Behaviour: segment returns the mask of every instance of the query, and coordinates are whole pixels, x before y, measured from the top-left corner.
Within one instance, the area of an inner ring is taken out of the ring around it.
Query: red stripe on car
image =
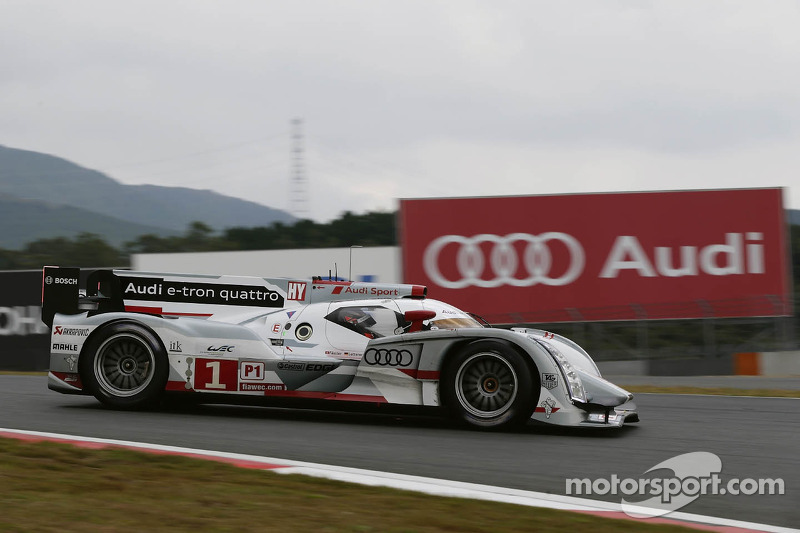
[[[191,389],[187,389],[187,383],[183,381],[168,381],[165,387],[165,391],[186,391]]]
[[[398,369],[403,373],[415,379],[434,380],[440,380],[440,372],[438,371],[425,370],[405,369]]]
[[[349,401],[369,402],[376,403],[389,403],[383,396],[360,395],[352,394],[346,394],[327,392],[305,391],[264,391],[264,396],[273,396],[297,398],[320,399],[332,400]]]
[[[194,317],[208,317],[213,315],[210,313],[189,313],[165,311],[160,307],[136,306],[129,306],[125,305],[125,310],[129,312],[160,315],[181,316]]]

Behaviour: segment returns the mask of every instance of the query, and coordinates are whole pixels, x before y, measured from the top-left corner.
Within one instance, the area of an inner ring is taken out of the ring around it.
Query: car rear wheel
[[[537,398],[533,398],[534,385],[532,375],[522,355],[504,342],[485,340],[472,343],[450,361],[444,373],[441,385],[445,403],[457,420],[481,428],[494,429],[511,427],[523,423],[529,419],[537,403]]]
[[[134,323],[115,323],[101,329],[87,344],[81,357],[80,365],[81,379],[98,400],[110,406],[118,408],[140,408],[152,406],[162,393],[168,379],[168,365],[167,356],[159,340],[149,329]]]

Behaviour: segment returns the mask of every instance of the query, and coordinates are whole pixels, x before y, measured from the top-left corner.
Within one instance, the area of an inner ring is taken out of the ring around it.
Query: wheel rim
[[[131,334],[121,333],[108,338],[100,347],[95,358],[94,369],[95,375],[101,388],[114,396],[125,397],[136,395],[148,386],[153,378],[155,366],[155,356],[151,348],[137,336]]]
[[[500,415],[510,409],[516,397],[518,380],[514,369],[506,359],[493,352],[474,354],[461,364],[455,377],[456,395],[461,406],[469,413],[480,418],[492,418]]]

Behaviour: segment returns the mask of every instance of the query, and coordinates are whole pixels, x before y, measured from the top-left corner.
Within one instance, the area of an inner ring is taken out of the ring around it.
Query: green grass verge
[[[391,489],[370,487],[307,477],[244,469],[215,462],[172,456],[163,456],[118,449],[90,450],[57,443],[33,443],[0,438],[0,530],[7,531],[255,531],[375,532],[453,532],[544,531],[648,532],[687,531],[682,527],[603,518],[590,515],[457,498],[438,497]]]
[[[800,390],[760,389],[744,389],[725,387],[706,387],[672,386],[636,385],[623,385],[622,387],[632,393],[651,393],[674,394],[690,394],[713,395],[740,396],[767,397],[800,398]]]

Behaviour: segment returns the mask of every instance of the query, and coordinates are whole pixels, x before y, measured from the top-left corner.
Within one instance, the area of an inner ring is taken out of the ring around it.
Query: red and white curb
[[[0,428],[0,438],[10,438],[27,441],[49,441],[66,443],[85,448],[123,448],[163,455],[175,455],[222,462],[245,468],[269,470],[282,474],[298,474],[372,486],[380,486],[419,492],[439,496],[467,498],[586,513],[607,517],[679,525],[707,531],[730,532],[740,533],[750,531],[784,533],[800,531],[796,529],[681,512],[672,512],[668,518],[635,519],[624,513],[618,503],[454,481],[313,463],[268,457],[136,442],[33,431]]]

